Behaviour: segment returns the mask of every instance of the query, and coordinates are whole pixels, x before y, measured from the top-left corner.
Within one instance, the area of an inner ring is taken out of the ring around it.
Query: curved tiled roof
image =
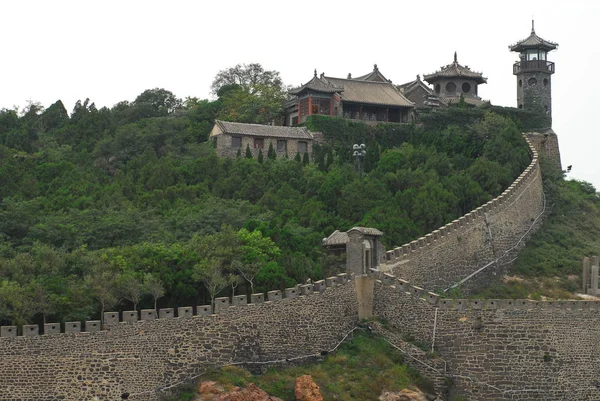
[[[553,42],[547,41],[538,36],[535,32],[533,22],[532,20],[532,30],[530,36],[523,40],[519,41],[515,44],[508,46],[511,51],[519,52],[526,49],[539,48],[544,49],[548,51],[556,49],[558,46],[558,44]]]
[[[363,227],[354,227],[346,232],[340,232],[339,230],[335,230],[329,237],[323,239],[322,242],[323,246],[328,246],[341,245],[345,244],[349,242],[349,237],[348,232],[353,231],[358,231],[365,235],[380,237],[384,233],[375,228]]]
[[[342,87],[337,87],[317,76],[315,70],[315,75],[310,81],[303,85],[297,88],[290,90],[289,93],[293,95],[297,95],[307,89],[313,90],[318,92],[331,93],[338,93],[343,91],[345,89]]]
[[[454,58],[454,63],[447,65],[434,73],[430,74],[424,75],[424,80],[431,84],[434,83],[440,79],[447,78],[456,78],[454,77],[466,78],[475,80],[478,84],[487,83],[487,78],[483,77],[481,73],[476,72],[472,71],[468,67],[460,65],[457,61],[457,55],[455,51]]]
[[[312,139],[312,136],[305,127],[290,127],[253,124],[230,122],[216,120],[215,122],[221,129],[223,133],[238,135],[246,135],[258,137],[273,137],[295,139]]]
[[[345,79],[329,77],[324,77],[325,80],[334,86],[339,87],[343,87],[343,91],[340,95],[342,101],[349,102],[378,105],[398,106],[405,107],[412,107],[415,105],[405,97],[389,82],[366,81],[351,79]]]

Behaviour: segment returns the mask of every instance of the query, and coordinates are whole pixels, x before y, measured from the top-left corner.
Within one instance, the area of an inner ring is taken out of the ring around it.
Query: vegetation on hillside
[[[357,225],[381,228],[387,246],[397,246],[420,236],[456,218],[499,194],[530,163],[527,148],[514,121],[494,113],[455,108],[431,113],[420,126],[385,124],[374,127],[337,118],[316,116],[307,123],[322,132],[329,142],[316,147],[310,161],[292,158],[219,159],[207,137],[216,117],[257,122],[257,113],[269,119],[281,104],[267,99],[284,90],[277,73],[252,66],[239,66],[220,72],[215,81],[216,100],[180,99],[165,89],[146,90],[132,102],[122,101],[113,107],[97,109],[92,101],[77,102],[70,116],[60,100],[46,109],[32,102],[23,111],[0,109],[0,324],[48,320],[59,321],[98,318],[104,310],[206,304],[220,294],[273,290],[338,272],[336,263],[323,252],[320,241],[336,229],[345,230]],[[365,141],[368,147],[362,179],[355,171],[350,157],[352,144]],[[260,111],[241,112],[261,101]]]
[[[542,168],[547,207],[552,211],[541,227],[528,242],[518,257],[509,273],[511,277],[506,279],[504,283],[493,284],[473,297],[488,298],[524,298],[543,299],[543,297],[558,299],[573,298],[574,294],[582,292],[582,257],[600,254],[600,195],[590,183],[574,180],[565,180],[563,174],[551,161],[542,159]]]

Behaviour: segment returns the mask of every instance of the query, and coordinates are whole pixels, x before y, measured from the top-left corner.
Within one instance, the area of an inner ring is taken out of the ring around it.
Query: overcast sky
[[[431,73],[452,61],[454,51],[458,51],[458,61],[488,78],[488,83],[480,86],[479,95],[497,105],[516,107],[516,77],[512,75],[512,64],[519,59],[517,54],[509,52],[508,45],[529,36],[533,16],[537,35],[559,44],[559,49],[550,53],[549,60],[556,62],[556,72],[552,77],[554,129],[559,137],[563,166],[574,165],[569,177],[590,181],[600,190],[600,144],[598,95],[600,91],[597,75],[600,59],[597,42],[600,38],[600,2],[594,0],[414,1],[304,1],[298,2],[258,0],[182,1],[133,1],[1,0],[0,5],[0,34],[4,51],[0,65],[0,108],[24,107],[28,100],[39,101],[46,107],[60,98],[70,112],[78,99],[90,98],[98,107],[111,106],[122,100],[132,101],[144,90],[158,87],[168,89],[180,97],[209,98],[211,82],[217,72],[240,63],[261,63],[265,68],[279,71],[286,84],[295,86],[310,80],[315,69],[330,76],[346,77],[349,72],[356,76],[370,72],[376,62],[383,74],[397,84],[413,80],[417,74]]]

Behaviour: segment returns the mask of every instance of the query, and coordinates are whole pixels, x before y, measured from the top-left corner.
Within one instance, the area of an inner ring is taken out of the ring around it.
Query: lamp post
[[[366,155],[366,145],[364,144],[354,144],[353,147],[353,155],[355,159],[355,169],[357,173],[358,173],[360,178],[362,178],[362,160]]]

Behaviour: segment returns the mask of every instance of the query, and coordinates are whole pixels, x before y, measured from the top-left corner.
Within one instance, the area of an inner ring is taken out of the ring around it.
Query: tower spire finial
[[[315,67],[314,73],[314,77],[317,77],[317,71]]]
[[[454,55],[454,63],[457,63],[457,53],[455,50]]]
[[[535,33],[534,24],[534,20],[532,17],[532,28],[531,33],[533,34]]]

